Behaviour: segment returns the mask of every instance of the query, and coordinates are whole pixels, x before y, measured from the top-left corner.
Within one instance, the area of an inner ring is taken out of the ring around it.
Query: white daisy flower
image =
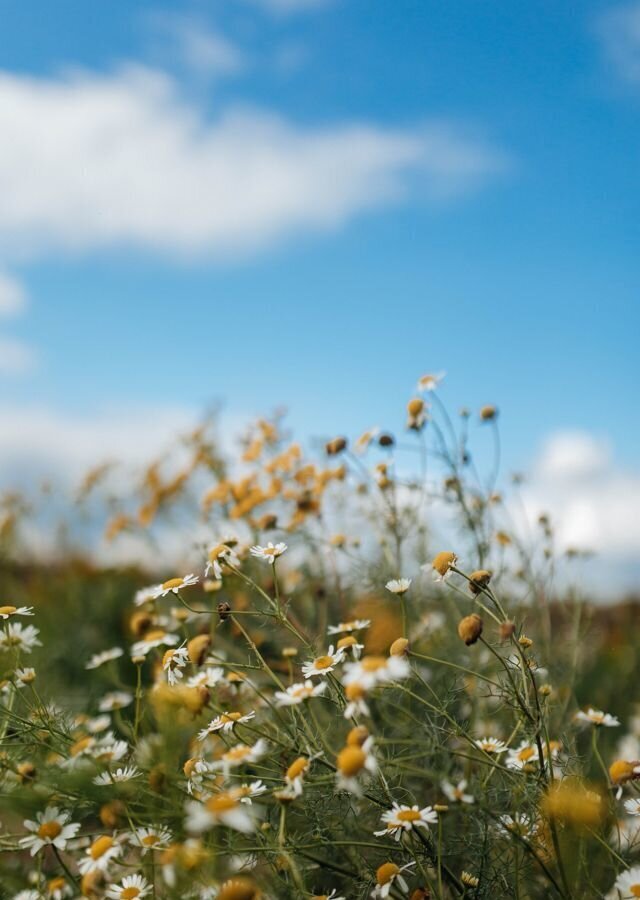
[[[120,658],[124,652],[121,647],[115,647],[108,650],[103,651],[92,656],[85,666],[87,670],[95,669],[101,666],[105,663]]]
[[[385,585],[386,589],[392,593],[400,596],[407,592],[411,585],[412,580],[408,578],[400,578],[388,581]]]
[[[125,782],[141,776],[143,773],[135,766],[126,766],[118,768],[113,772],[106,771],[97,776],[93,780],[94,784],[100,786],[107,786],[112,784]]]
[[[124,708],[132,703],[134,698],[130,693],[122,691],[116,691],[105,694],[99,703],[99,712],[109,712]]]
[[[640,816],[640,799],[636,798],[625,801],[624,806],[628,814],[634,816]]]
[[[348,702],[344,710],[343,715],[345,719],[350,719],[354,717],[363,716],[367,717],[371,714],[369,708],[366,702],[367,690],[360,682],[353,681],[345,686],[345,695]]]
[[[170,593],[177,594],[183,589],[189,586],[193,586],[199,582],[199,577],[194,575],[193,573],[189,573],[188,575],[172,578],[157,586],[155,592],[153,599],[157,599],[166,596]]]
[[[97,734],[105,730],[111,726],[111,718],[107,713],[90,718],[85,721],[84,725],[87,731],[91,734]]]
[[[137,829],[130,837],[131,843],[141,848],[142,855],[149,851],[165,848],[172,841],[172,834],[168,829],[162,826],[156,827],[145,827]]]
[[[304,778],[309,770],[312,761],[308,757],[300,756],[290,764],[286,771],[284,780],[288,791],[295,797],[302,795]]]
[[[78,861],[78,868],[82,876],[98,871],[105,873],[113,860],[120,856],[122,852],[122,846],[116,838],[110,835],[102,835],[94,840],[85,850],[85,856]]]
[[[31,856],[35,855],[46,845],[51,844],[59,850],[64,850],[68,841],[76,835],[80,827],[80,823],[69,823],[70,813],[60,811],[58,807],[49,807],[36,815],[36,821],[24,820],[24,826],[31,834],[20,839],[19,843],[25,849],[29,848]]]
[[[459,802],[466,804],[473,804],[475,801],[473,796],[465,792],[467,785],[467,779],[463,779],[458,782],[457,786],[455,786],[450,782],[445,780],[441,784],[443,792],[449,801],[453,803]]]
[[[188,777],[187,784],[187,790],[189,794],[199,794],[203,789],[204,779],[209,776],[218,773],[218,767],[212,762],[207,761],[202,758],[192,758],[185,766],[185,773]]]
[[[87,749],[87,754],[100,763],[107,764],[120,761],[129,753],[129,747],[126,741],[120,740],[116,740],[110,731]]]
[[[105,896],[111,900],[140,900],[148,895],[151,891],[151,885],[141,874],[126,875],[119,884],[110,884],[107,889]]]
[[[324,693],[327,687],[326,682],[322,681],[318,682],[315,686],[311,680],[305,680],[305,683],[298,683],[291,685],[284,691],[276,691],[274,695],[276,706],[280,707],[284,706],[297,705],[312,697],[319,696]]]
[[[186,805],[186,816],[185,826],[188,832],[199,834],[215,826],[220,825],[228,827],[245,834],[255,831],[255,822],[246,805],[241,802],[241,798],[236,790],[232,789],[214,795],[203,803],[196,801],[189,801]]]
[[[396,841],[400,841],[403,833],[411,831],[416,828],[427,828],[438,821],[437,812],[430,806],[420,809],[418,805],[411,806],[403,805],[394,802],[391,809],[382,814],[381,820],[387,825],[383,830],[374,832],[375,836],[393,835]]]
[[[223,568],[224,564],[229,564],[237,568],[241,565],[238,557],[231,547],[225,543],[220,543],[210,548],[208,555],[208,559],[204,574],[206,578],[212,572],[216,581],[221,581],[224,573]]]
[[[616,879],[613,887],[619,892],[615,897],[621,900],[632,900],[640,896],[640,866],[635,866],[620,874]]]
[[[537,763],[539,759],[539,755],[537,747],[533,742],[523,740],[517,748],[508,750],[508,755],[506,763],[508,768],[516,770],[528,770],[532,766]]]
[[[402,873],[415,865],[415,862],[410,862],[401,867],[391,862],[387,862],[378,867],[376,874],[376,885],[371,895],[372,898],[380,898],[384,900],[390,896],[391,890],[395,887],[399,892],[404,894],[408,893],[409,887]]]
[[[170,685],[176,685],[183,677],[182,669],[189,663],[189,654],[185,645],[175,649],[169,648],[164,654],[162,664],[163,669],[167,674],[167,680]]]
[[[618,727],[620,723],[617,717],[591,707],[585,712],[581,710],[575,716],[575,720],[593,725],[595,726]]]
[[[234,788],[240,798],[240,802],[248,805],[252,805],[252,800],[257,797],[262,795],[267,792],[267,786],[260,780],[256,780],[250,783],[244,783],[238,787]]]
[[[343,661],[344,655],[344,651],[340,650],[335,651],[332,644],[326,654],[305,663],[302,667],[302,672],[305,678],[320,676],[325,676],[334,670],[337,665]]]
[[[24,626],[19,623],[8,623],[2,632],[0,630],[0,649],[16,649],[29,654],[35,646],[43,646],[38,638],[39,630],[30,625]]]
[[[151,650],[161,646],[173,646],[178,643],[180,639],[177,634],[169,633],[161,629],[154,629],[149,632],[140,640],[136,642],[131,646],[130,650],[132,658],[146,656]]]
[[[507,745],[502,741],[498,739],[490,737],[485,737],[480,739],[476,739],[474,743],[477,747],[485,752],[485,753],[498,755],[508,750]]]
[[[247,714],[239,712],[232,712],[222,713],[209,723],[198,735],[198,740],[203,741],[211,734],[218,731],[231,732],[237,724],[244,724],[252,720],[255,716],[255,710]]]
[[[354,659],[359,660],[364,648],[364,644],[359,643],[353,635],[346,635],[338,640],[337,645],[337,650],[348,654],[350,651]]]
[[[252,746],[241,744],[237,744],[222,755],[220,762],[216,761],[214,765],[221,767],[226,775],[232,767],[233,768],[256,762],[264,756],[268,749],[268,742],[261,738]]]
[[[528,838],[534,836],[538,830],[538,824],[529,815],[522,813],[517,813],[513,816],[506,814],[500,816],[497,827],[499,832],[508,835],[516,834],[523,838]]]
[[[397,656],[375,656],[369,655],[357,662],[345,664],[344,669],[343,681],[346,686],[354,682],[360,683],[367,691],[376,686],[402,680],[410,676],[411,671],[409,663],[405,657]]]
[[[212,667],[208,666],[187,680],[186,684],[191,687],[196,687],[200,686],[213,687],[221,681],[224,677],[224,669],[220,667]]]
[[[138,590],[134,596],[134,606],[139,607],[151,602],[158,596],[158,592],[162,589],[162,585],[158,584],[148,586]]]
[[[335,626],[329,626],[327,630],[329,635],[333,635],[347,633],[364,629],[370,626],[372,620],[359,620],[361,619],[342,623]]]
[[[284,542],[280,542],[274,545],[271,541],[265,547],[258,545],[251,547],[250,552],[252,556],[262,559],[272,565],[275,563],[276,558],[280,556],[288,549],[286,544]]]
[[[421,392],[434,392],[444,378],[446,374],[445,372],[440,372],[435,374],[425,374],[417,381],[417,390]]]
[[[9,605],[0,606],[0,619],[6,620],[14,616],[34,616],[33,607],[17,607]]]
[[[33,667],[17,668],[14,673],[14,678],[18,681],[20,686],[31,684],[36,680],[36,671]]]
[[[337,757],[336,764],[336,776],[338,788],[348,791],[356,796],[360,796],[362,792],[358,778],[366,774],[375,774],[378,768],[376,759],[373,753],[373,737],[368,737],[361,746],[355,745],[348,745],[341,750]]]

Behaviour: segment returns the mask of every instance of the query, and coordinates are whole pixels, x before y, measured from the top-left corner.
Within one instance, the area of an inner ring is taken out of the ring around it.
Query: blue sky
[[[610,466],[637,474],[640,431],[636,415],[640,217],[640,4],[541,2],[535,4],[364,0],[229,0],[172,4],[59,0],[48,16],[36,0],[0,0],[0,111],[5,149],[0,151],[0,184],[5,212],[0,211],[0,328],[0,407],[90,417],[98,410],[199,408],[218,398],[240,414],[261,413],[283,403],[301,434],[355,433],[373,424],[398,426],[416,378],[425,371],[448,371],[444,398],[453,406],[496,402],[501,410],[507,467],[530,465],[549,434],[581,432],[610,447]]]

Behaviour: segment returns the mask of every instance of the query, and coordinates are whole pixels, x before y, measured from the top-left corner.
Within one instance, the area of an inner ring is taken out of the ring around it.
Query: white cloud
[[[54,80],[0,73],[0,121],[12,140],[0,142],[0,244],[5,255],[36,256],[53,250],[82,251],[129,245],[177,254],[239,255],[305,230],[335,229],[361,212],[402,200],[415,182],[431,198],[449,197],[473,188],[503,168],[505,158],[486,144],[444,121],[419,129],[387,129],[364,123],[302,128],[280,116],[252,110],[228,109],[209,122],[202,109],[184,99],[171,76],[143,67],[128,67],[108,76],[77,71]]]
[[[332,0],[251,0],[274,14],[288,14],[311,11],[328,6]]]
[[[179,62],[201,74],[215,76],[232,76],[244,70],[248,63],[246,56],[240,48],[228,38],[213,28],[202,19],[192,16],[167,13],[153,13],[149,18],[149,23],[153,30],[167,40],[169,56],[177,56]]]
[[[637,562],[640,557],[640,530],[637,525],[637,511],[640,507],[640,470],[624,470],[616,464],[607,441],[589,433],[567,432],[553,435],[546,441],[534,466],[530,480],[523,490],[525,505],[532,519],[542,512],[550,513],[560,549],[575,548],[592,551],[596,554],[591,569],[599,587],[614,586],[629,587],[637,581]]]
[[[612,8],[599,17],[597,21],[597,31],[601,40],[605,54],[622,78],[628,81],[636,83],[640,82],[640,1]]]
[[[23,375],[32,371],[36,364],[37,360],[36,354],[34,350],[31,346],[20,340],[13,338],[0,335],[0,375]]]
[[[27,295],[22,285],[15,278],[0,272],[0,317],[17,315],[23,312],[27,305]]]

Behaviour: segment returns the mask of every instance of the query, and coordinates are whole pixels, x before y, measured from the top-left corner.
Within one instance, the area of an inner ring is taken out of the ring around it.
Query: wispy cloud
[[[24,375],[32,371],[36,367],[37,357],[35,351],[29,344],[15,338],[0,335],[0,375],[9,376],[19,376]]]
[[[19,315],[24,312],[27,306],[27,294],[24,288],[20,282],[12,276],[0,272],[0,317],[7,317]]]
[[[505,164],[503,154],[446,121],[411,129],[393,129],[366,123],[347,123],[318,128],[302,127],[284,117],[251,109],[228,108],[210,122],[202,109],[182,96],[174,79],[156,70],[133,65],[108,76],[77,72],[53,80],[5,73],[0,75],[0,119],[11,140],[0,143],[0,240],[4,253],[33,257],[57,248],[75,252],[118,246],[134,246],[178,254],[234,255],[250,252],[293,234],[337,228],[363,212],[405,200],[410,184],[417,184],[431,197],[451,196],[471,189],[497,174]]]
[[[601,41],[606,57],[615,68],[619,76],[632,83],[640,83],[640,1],[628,4],[613,7],[600,16],[596,22],[596,29]]]
[[[279,15],[284,15],[307,12],[324,8],[336,0],[248,0],[251,2],[264,8],[270,12]]]
[[[166,54],[169,59],[173,58],[182,65],[201,75],[212,76],[229,76],[236,75],[246,69],[248,65],[247,55],[237,44],[202,18],[192,15],[185,15],[162,12],[156,12],[145,18],[152,33],[161,39]]]

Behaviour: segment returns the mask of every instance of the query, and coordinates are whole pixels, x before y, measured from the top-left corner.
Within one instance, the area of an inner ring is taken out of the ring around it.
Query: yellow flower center
[[[629,890],[632,896],[636,897],[640,897],[640,883],[637,883],[630,886]]]
[[[62,827],[60,823],[56,821],[51,821],[42,823],[39,828],[37,833],[39,838],[43,840],[54,840],[62,832]]]
[[[350,647],[356,644],[357,642],[353,636],[349,635],[342,638],[338,641],[338,650],[346,647]]]
[[[360,747],[354,746],[347,746],[338,754],[337,761],[337,768],[342,774],[349,777],[355,775],[364,767],[366,760],[366,754]]]
[[[377,870],[376,875],[377,883],[380,885],[384,885],[389,883],[395,875],[399,873],[399,868],[395,863],[388,862],[381,865]]]
[[[52,893],[57,890],[60,890],[64,888],[66,884],[64,877],[58,877],[49,881],[47,887],[49,892]]]
[[[166,581],[162,584],[162,590],[171,590],[178,587],[182,586],[183,582],[183,578],[173,578]]]
[[[228,712],[230,713],[225,713],[221,715],[221,721],[224,723],[234,722],[240,719],[243,713],[237,712]]]
[[[140,896],[140,889],[136,887],[126,887],[120,892],[120,896],[121,900],[132,900]]]
[[[16,612],[17,607],[8,605],[6,606],[0,606],[0,615],[11,615]]]
[[[221,793],[209,799],[206,805],[208,810],[213,813],[224,813],[237,807],[237,799],[229,793]]]
[[[230,761],[239,761],[243,759],[251,752],[251,748],[245,745],[241,745],[233,748],[223,755],[223,759]]]
[[[518,754],[518,759],[523,762],[530,760],[535,754],[535,749],[528,747],[521,750]]]
[[[397,819],[400,821],[414,822],[420,819],[420,812],[415,810],[409,809],[411,810],[403,810],[397,813]]]
[[[92,744],[93,740],[91,737],[85,737],[74,744],[70,749],[70,755],[75,756],[79,754]]]
[[[318,658],[314,661],[314,668],[322,670],[326,669],[333,665],[334,661],[333,656],[325,655]]]
[[[385,657],[381,656],[368,656],[363,659],[361,664],[364,671],[367,672],[375,672],[385,667],[387,661]]]
[[[107,835],[103,835],[92,844],[90,848],[90,855],[94,861],[98,859],[113,846],[113,838]]]
[[[299,757],[288,767],[286,774],[286,779],[292,780],[304,773],[307,769],[310,761],[304,757]]]
[[[152,847],[159,839],[157,835],[153,834],[150,834],[142,838],[141,842],[144,846],[148,847]]]

